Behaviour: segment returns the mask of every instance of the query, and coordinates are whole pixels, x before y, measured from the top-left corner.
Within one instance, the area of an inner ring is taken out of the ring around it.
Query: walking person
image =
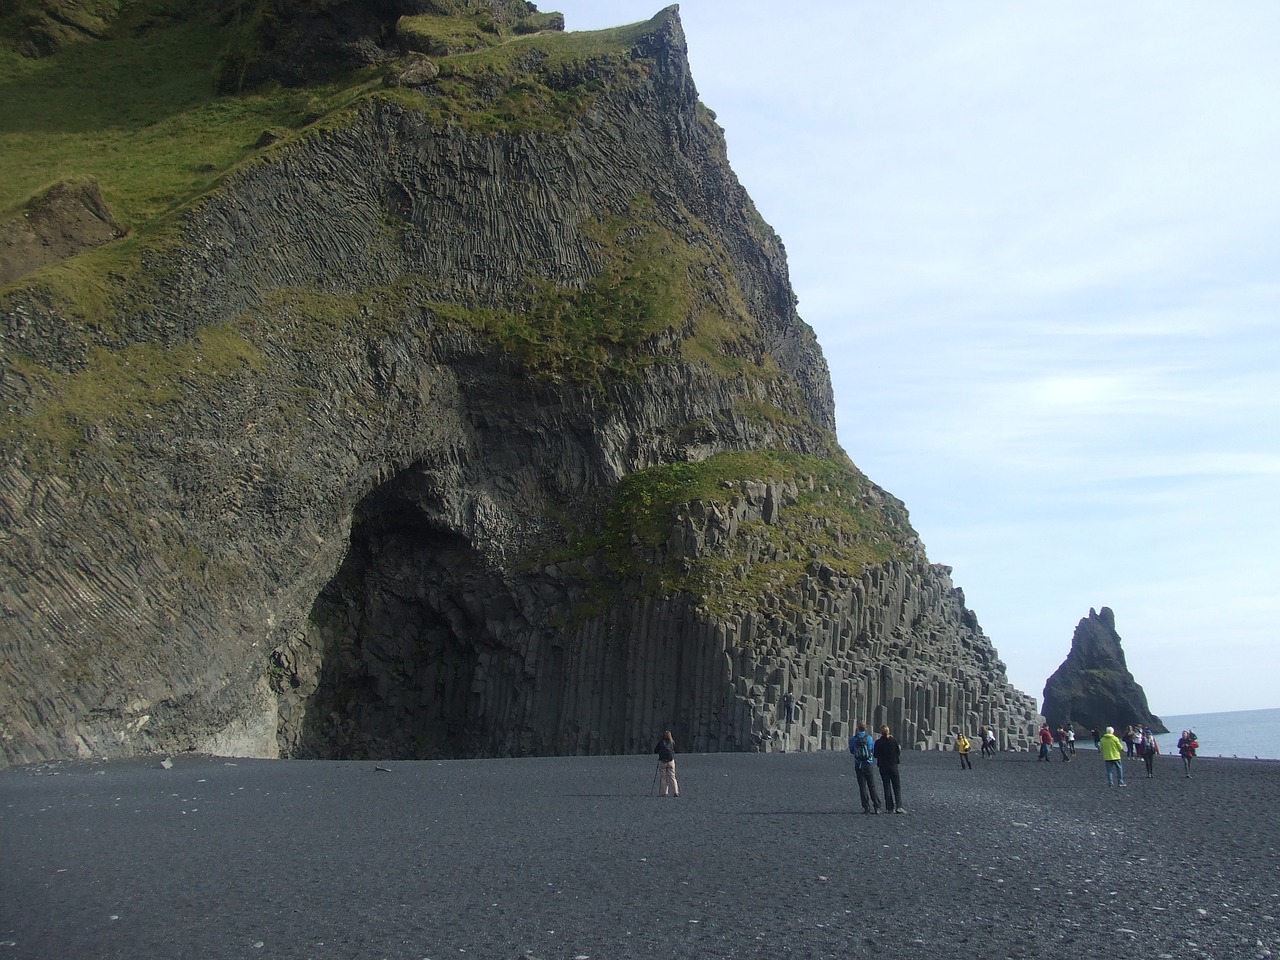
[[[668,796],[668,790],[673,797],[679,797],[679,787],[676,775],[676,766],[675,762],[676,750],[672,734],[669,730],[664,732],[654,751],[658,758],[658,771],[660,782],[660,796],[664,797]]]
[[[1155,756],[1159,753],[1159,748],[1153,732],[1149,729],[1144,731],[1142,759],[1143,757],[1147,778],[1153,778],[1153,768]]]
[[[995,757],[997,750],[997,744],[996,735],[993,727],[987,727],[985,745],[990,756]]]
[[[961,732],[958,736],[956,742],[956,749],[959,754],[960,758],[961,769],[972,769],[971,761],[969,755],[971,744],[965,733]]]
[[[882,783],[885,809],[890,813],[904,814],[907,812],[902,804],[899,770],[901,747],[896,739],[892,737],[889,726],[885,724],[880,727],[880,736],[875,742],[873,753]]]
[[[1091,731],[1091,736],[1095,745],[1095,749],[1100,749],[1101,734],[1097,728],[1093,728]]]
[[[855,775],[857,780],[863,814],[880,814],[882,805],[875,783],[873,758],[874,752],[874,743],[871,736],[867,731],[865,722],[860,720],[856,723],[856,733],[849,738],[849,750],[854,760]]]
[[[1062,762],[1069,762],[1067,734],[1065,728],[1060,726],[1057,731],[1056,736],[1057,743],[1060,751]]]
[[[1050,749],[1053,742],[1053,735],[1046,721],[1041,726],[1039,733],[1039,750],[1038,761],[1050,762]]]
[[[1185,778],[1191,779],[1191,762],[1195,757],[1199,744],[1193,731],[1184,730],[1177,743],[1177,747],[1183,760]]]
[[[1069,752],[1072,758],[1074,758],[1075,752],[1075,746],[1076,736],[1073,724],[1068,724],[1067,729],[1067,739]]]
[[[1122,787],[1126,786],[1123,775],[1123,767],[1121,759],[1124,753],[1124,747],[1119,737],[1115,735],[1113,727],[1108,726],[1101,738],[1099,748],[1105,764],[1107,783],[1109,787],[1114,785]]]

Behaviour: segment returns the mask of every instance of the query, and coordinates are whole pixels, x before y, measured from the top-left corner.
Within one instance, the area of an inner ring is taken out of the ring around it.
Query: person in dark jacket
[[[1185,778],[1190,779],[1192,761],[1196,756],[1196,752],[1199,746],[1196,734],[1192,731],[1184,730],[1177,743],[1179,753],[1183,760]]]
[[[667,796],[670,789],[672,797],[679,797],[679,787],[675,770],[675,759],[676,751],[672,734],[669,730],[664,732],[654,751],[658,758],[658,771],[660,779],[660,796]]]
[[[890,813],[906,814],[906,810],[902,803],[899,770],[901,751],[899,743],[892,736],[888,724],[880,726],[880,736],[876,741],[873,752],[882,783],[885,809]]]
[[[865,722],[858,721],[855,735],[849,738],[849,751],[854,758],[855,774],[859,790],[863,814],[880,814],[881,801],[876,788],[874,778],[874,741],[867,731]]]

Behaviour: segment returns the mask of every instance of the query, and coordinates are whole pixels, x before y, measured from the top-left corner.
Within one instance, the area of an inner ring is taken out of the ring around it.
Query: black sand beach
[[[1264,958],[1280,953],[1280,763],[1203,759],[1185,780],[1178,758],[1159,758],[1156,779],[1146,780],[1139,761],[1126,761],[1128,787],[1107,789],[1097,752],[1086,748],[1071,764],[1006,753],[961,772],[955,754],[907,754],[902,770],[906,816],[862,816],[849,756],[838,754],[680,756],[681,798],[656,799],[651,757],[432,762],[272,762],[175,755],[168,770],[160,759],[45,764],[0,771],[0,958],[486,958],[767,957],[846,958]]]

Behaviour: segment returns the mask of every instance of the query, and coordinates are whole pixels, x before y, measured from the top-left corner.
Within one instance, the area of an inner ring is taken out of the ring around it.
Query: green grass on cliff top
[[[870,566],[914,557],[914,537],[906,507],[877,488],[845,458],[820,458],[775,449],[721,453],[703,461],[662,465],[628,475],[619,482],[598,529],[585,533],[566,554],[566,558],[602,554],[615,574],[659,593],[687,592],[697,597],[711,613],[728,616],[746,610],[759,610],[760,598],[772,595],[783,601],[817,563],[854,577]],[[775,523],[754,522],[743,524],[735,538],[721,549],[695,559],[674,555],[667,544],[682,511],[695,501],[725,505],[741,494],[741,481],[792,483],[797,487],[797,502],[783,507]],[[612,597],[598,596],[595,604],[611,603]]]
[[[188,0],[135,0],[111,23],[102,39],[76,42],[45,58],[27,58],[0,40],[0,219],[11,216],[24,202],[61,179],[96,176],[117,219],[130,231],[182,208],[241,163],[269,149],[255,145],[264,130],[284,134],[301,131],[371,95],[395,96],[444,122],[463,123],[480,130],[553,122],[559,113],[583,108],[583,91],[553,90],[544,81],[571,74],[574,65],[611,60],[619,64],[645,25],[582,33],[550,32],[515,38],[489,49],[441,59],[441,89],[434,101],[383,90],[380,72],[371,69],[319,85],[293,89],[268,86],[238,94],[218,95],[215,90],[221,56],[237,38],[234,26],[216,20],[217,5]],[[476,90],[492,79],[513,81],[519,73],[522,79],[497,104],[483,103]],[[536,76],[514,67],[535,48],[541,52]],[[11,35],[18,14],[0,19],[0,37]]]

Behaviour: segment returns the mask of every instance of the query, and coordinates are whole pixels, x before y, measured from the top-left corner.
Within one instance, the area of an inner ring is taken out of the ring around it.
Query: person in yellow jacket
[[[1124,752],[1124,748],[1120,738],[1116,736],[1113,727],[1108,726],[1100,740],[1099,749],[1105,764],[1107,783],[1109,787],[1116,785],[1125,787],[1123,768],[1121,758]]]
[[[969,753],[971,748],[971,744],[965,733],[961,731],[956,740],[955,748],[960,757],[961,769],[972,769]]]

